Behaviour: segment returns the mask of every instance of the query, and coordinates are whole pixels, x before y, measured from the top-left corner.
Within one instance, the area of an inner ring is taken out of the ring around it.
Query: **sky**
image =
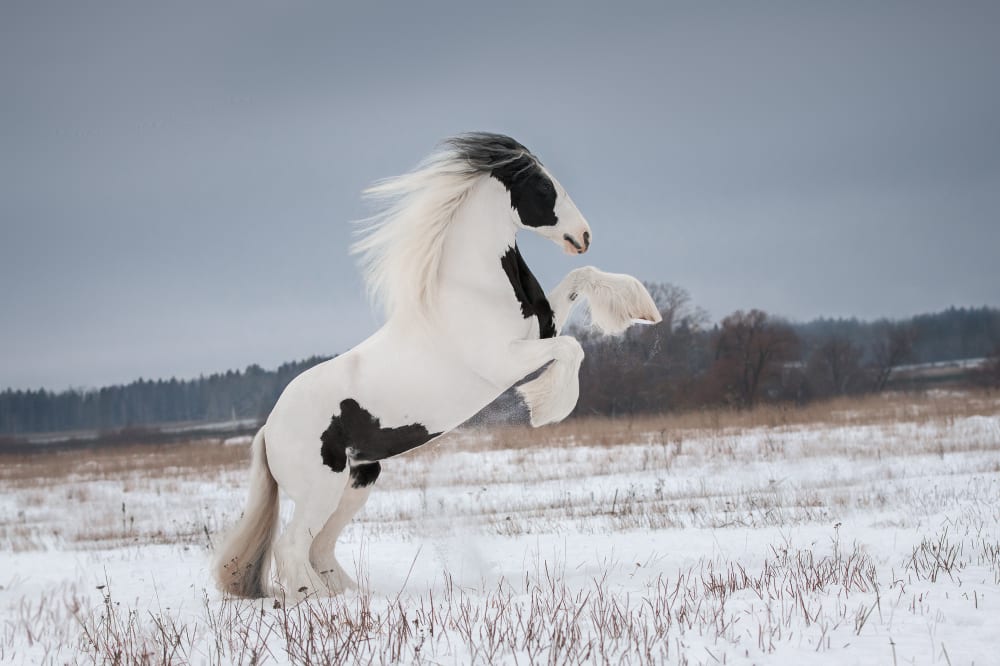
[[[91,3],[30,1],[0,4],[0,388],[85,388],[146,378],[184,377],[345,351],[378,327],[349,249],[353,221],[373,212],[359,194],[366,184],[407,171],[447,136],[472,129],[507,133],[528,146],[566,187],[594,230],[594,246],[583,259],[564,257],[553,244],[521,234],[522,252],[544,286],[553,287],[568,270],[584,263],[682,287],[715,319],[752,306],[799,321],[821,316],[900,317],[956,306],[1000,305],[1000,3],[798,3],[467,3]]]

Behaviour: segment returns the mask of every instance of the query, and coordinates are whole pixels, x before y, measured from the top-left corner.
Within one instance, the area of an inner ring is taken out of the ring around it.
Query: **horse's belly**
[[[293,380],[279,398],[267,422],[266,438],[272,467],[283,465],[277,458],[297,467],[302,460],[322,461],[333,471],[343,471],[346,460],[365,461],[384,459],[423,444],[434,437],[459,425],[496,397],[497,389],[456,363],[449,363],[447,354],[379,334],[347,353],[310,369]]]
[[[442,432],[452,429],[464,421],[495,397],[496,389],[445,354],[426,349],[392,348],[384,353],[368,354],[362,359],[368,371],[359,374],[356,389],[358,402],[364,406],[386,426],[396,427],[419,423],[425,426],[432,432]]]

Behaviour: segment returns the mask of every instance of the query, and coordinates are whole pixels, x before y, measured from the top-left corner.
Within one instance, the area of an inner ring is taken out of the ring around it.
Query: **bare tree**
[[[861,364],[862,350],[845,337],[832,336],[810,354],[806,373],[814,395],[845,395],[861,387],[863,374]]]
[[[723,319],[714,341],[715,360],[711,372],[717,385],[725,390],[729,399],[745,407],[751,407],[758,401],[760,389],[764,380],[775,377],[780,380],[781,370],[786,362],[796,359],[799,347],[798,337],[787,324],[771,319],[765,312],[755,309],[748,312],[737,311]]]
[[[886,323],[873,346],[873,359],[874,375],[873,390],[878,393],[884,390],[895,368],[905,363],[912,358],[915,340],[914,329],[909,325],[893,323]]]
[[[643,282],[645,286],[653,299],[663,319],[659,327],[672,331],[679,326],[702,327],[708,320],[708,315],[703,309],[693,306],[689,292],[685,289],[669,283],[661,283]]]
[[[993,389],[1000,389],[1000,344],[998,344],[991,353],[976,370],[974,374],[974,381],[978,384],[985,387]]]
[[[615,414],[640,411],[658,411],[690,404],[695,377],[707,366],[704,327],[709,318],[705,311],[692,305],[690,296],[685,289],[667,283],[645,283],[662,316],[662,321],[656,325],[632,327],[623,336],[608,338],[574,327],[571,332],[583,343],[586,354],[580,377],[581,389],[577,412]]]

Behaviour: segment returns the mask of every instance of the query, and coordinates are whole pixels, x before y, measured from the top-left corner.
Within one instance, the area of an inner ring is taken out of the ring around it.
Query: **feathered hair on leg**
[[[594,269],[582,276],[583,284],[580,290],[587,298],[591,322],[604,335],[619,335],[632,325],[636,323],[656,324],[663,320],[655,303],[643,284],[634,277],[624,274],[608,273]]]

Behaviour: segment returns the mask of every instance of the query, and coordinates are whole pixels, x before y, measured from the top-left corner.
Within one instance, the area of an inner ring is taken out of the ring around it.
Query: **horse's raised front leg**
[[[608,273],[588,266],[572,270],[548,296],[549,303],[553,310],[556,330],[560,332],[573,308],[584,296],[588,302],[592,322],[601,332],[611,335],[620,334],[638,320],[657,324],[662,318],[654,302],[646,289],[638,279],[625,274]]]
[[[518,392],[529,408],[531,425],[535,427],[559,421],[567,417],[575,407],[579,396],[579,369],[584,357],[583,349],[575,338],[567,336],[558,336],[554,338],[535,340],[520,340],[511,344],[511,351],[514,357],[531,369],[525,375],[549,363],[548,367],[536,378],[517,387]]]

